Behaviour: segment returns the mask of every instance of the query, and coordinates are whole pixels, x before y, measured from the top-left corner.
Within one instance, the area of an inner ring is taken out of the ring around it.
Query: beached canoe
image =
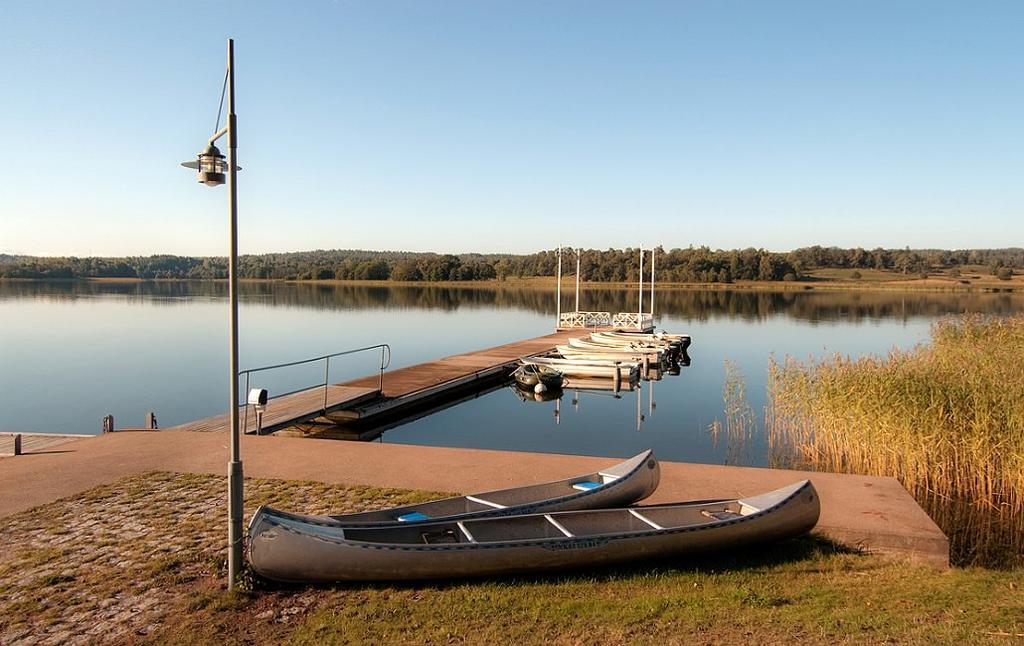
[[[641,559],[685,556],[712,550],[735,550],[743,546],[772,542],[801,535],[814,528],[820,513],[818,497],[810,481],[805,481],[751,498],[642,507],[537,514],[373,528],[335,528],[268,516],[258,511],[250,525],[249,557],[252,569],[266,578],[287,582],[377,581],[439,579],[529,573],[548,573],[563,569],[636,562]]]
[[[557,481],[443,499],[419,504],[381,510],[341,515],[307,515],[281,511],[267,506],[261,507],[253,518],[254,523],[258,515],[321,526],[384,526],[398,524],[416,524],[427,521],[454,520],[539,512],[589,509],[629,505],[647,497],[657,488],[660,476],[660,468],[652,450],[646,450],[638,455],[602,470]]]

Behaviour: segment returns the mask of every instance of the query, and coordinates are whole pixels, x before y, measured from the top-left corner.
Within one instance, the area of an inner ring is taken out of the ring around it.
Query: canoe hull
[[[558,536],[493,543],[386,544],[363,542],[307,532],[301,527],[262,522],[251,528],[250,557],[253,569],[264,577],[287,582],[384,581],[442,579],[550,572],[557,570],[629,563],[641,560],[683,556],[786,539],[806,533],[816,525],[820,511],[817,495],[812,485],[806,481],[781,503],[771,508],[732,520],[675,528],[573,537]],[[572,514],[555,514],[556,518],[567,521]],[[653,508],[639,507],[640,512]]]
[[[413,522],[438,522],[524,514],[595,509],[630,505],[646,498],[654,492],[660,482],[660,465],[651,450],[647,450],[627,460],[597,472],[553,482],[510,489],[478,493],[471,496],[462,496],[421,504],[383,510],[334,516],[297,514],[263,506],[256,511],[250,524],[250,532],[260,517],[280,519],[324,527],[383,527],[396,524],[398,517],[411,513],[427,512],[429,516]],[[576,489],[573,482],[595,479],[604,480],[602,486],[590,489]],[[502,504],[502,508],[490,507],[477,501],[481,499]]]

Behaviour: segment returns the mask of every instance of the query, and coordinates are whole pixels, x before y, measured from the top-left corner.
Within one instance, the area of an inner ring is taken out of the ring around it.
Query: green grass
[[[943,572],[851,553],[820,540],[808,538],[746,554],[544,577],[395,586],[369,585],[267,590],[226,612],[237,620],[228,621],[224,610],[201,609],[165,635],[188,635],[191,642],[252,638],[300,644],[341,643],[776,643],[1002,643],[1006,634],[1024,633],[1024,571],[1004,572],[974,568]],[[224,627],[242,623],[242,615],[248,631]]]
[[[851,359],[837,355],[818,362],[803,363],[791,360],[770,365],[769,435],[776,464],[830,471],[892,476],[898,478],[950,538],[953,562],[1004,567],[1024,564],[1024,315],[1006,318],[967,316],[942,320],[933,326],[931,343],[906,351],[892,351],[888,356]]]
[[[14,548],[0,551],[0,643],[68,640],[184,644],[235,643],[560,643],[858,643],[1001,644],[1024,630],[1024,570],[966,568],[943,572],[857,553],[813,536],[736,553],[545,576],[401,585],[285,586],[250,577],[247,590],[228,594],[223,587],[223,476],[154,473],[133,477],[0,520],[0,541]],[[247,506],[270,503],[310,513],[345,512],[428,499],[439,494],[319,483],[246,479]],[[71,538],[51,530],[65,526]]]

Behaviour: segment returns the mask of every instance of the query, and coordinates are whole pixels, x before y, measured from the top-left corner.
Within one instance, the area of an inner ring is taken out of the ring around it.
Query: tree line
[[[953,250],[929,249],[872,249],[811,246],[782,253],[761,249],[713,250],[707,247],[656,249],[656,266],[658,282],[694,282],[729,283],[738,280],[800,280],[813,271],[823,269],[874,269],[921,275],[940,270],[955,272],[962,266],[982,266],[1001,278],[1011,276],[1014,269],[1024,268],[1024,248]],[[388,251],[343,250],[318,250],[302,252],[246,255],[239,257],[239,277],[245,279],[292,280],[357,280],[426,282],[465,281],[552,276],[557,272],[558,254],[555,249],[524,255],[498,254],[444,254]],[[226,258],[162,255],[113,258],[91,257],[37,257],[0,254],[0,278],[45,279],[112,278],[209,280],[227,278]],[[591,250],[579,251],[580,279],[593,282],[631,282],[637,279],[640,261],[638,248]],[[568,248],[562,253],[563,275],[576,273],[577,252]],[[649,270],[650,256],[647,252],[645,272]]]

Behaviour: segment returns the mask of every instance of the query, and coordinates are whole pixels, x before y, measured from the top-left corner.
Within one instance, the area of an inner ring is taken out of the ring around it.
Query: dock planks
[[[555,346],[566,342],[571,338],[588,336],[593,330],[575,329],[555,333],[481,350],[452,356],[395,370],[384,374],[382,398],[362,405],[349,407],[328,416],[336,420],[363,420],[387,413],[394,413],[399,409],[420,405],[427,401],[448,395],[454,396],[474,383],[497,378],[506,374],[519,358],[554,350]],[[377,383],[377,376],[369,376],[340,384],[347,386],[365,386]]]
[[[330,386],[325,417],[335,422],[362,421],[385,414],[393,414],[410,408],[436,404],[439,399],[456,400],[475,384],[504,377],[520,357],[552,351],[556,345],[565,343],[571,338],[588,336],[593,329],[572,329],[476,351],[451,356],[386,372],[380,389],[379,375],[373,375]],[[263,432],[268,434],[324,416],[323,387],[270,400],[264,419]],[[201,432],[228,430],[229,420],[227,413],[175,426],[171,429]],[[256,428],[255,416],[250,408],[247,424],[244,420],[245,432],[254,432]]]
[[[321,416],[324,412],[324,387],[318,387],[297,393],[269,400],[263,423],[264,434]],[[327,412],[354,405],[377,398],[380,394],[376,383],[372,386],[348,386],[332,385],[327,387]],[[225,413],[217,416],[202,419],[172,427],[168,430],[181,430],[197,432],[215,432],[229,429],[230,423],[229,415]],[[246,424],[244,405],[240,410],[240,422],[244,427],[243,432],[255,432],[257,428],[255,414],[250,408]]]

